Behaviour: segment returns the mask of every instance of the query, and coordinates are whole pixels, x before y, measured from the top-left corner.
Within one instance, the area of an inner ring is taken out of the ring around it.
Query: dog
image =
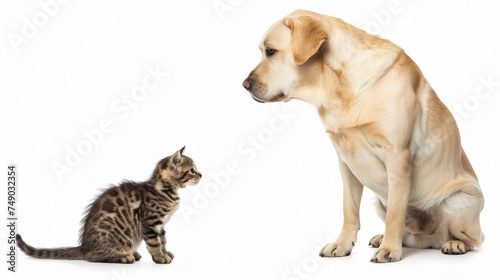
[[[484,242],[479,216],[484,206],[484,198],[475,173],[462,147],[458,128],[451,113],[438,97],[418,67],[402,49],[390,41],[367,33],[337,18],[308,11],[297,10],[274,23],[265,34],[259,46],[262,53],[262,60],[243,82],[243,86],[257,102],[277,102],[298,99],[315,106],[337,153],[343,185],[343,227],[337,240],[324,246],[320,253],[322,257],[349,256],[357,240],[357,233],[360,227],[359,209],[364,185],[372,190],[377,196],[376,211],[385,222],[385,233],[372,238],[369,244],[377,249],[371,261],[376,263],[395,262],[402,259],[402,246],[417,248],[440,248],[444,254],[463,254]]]

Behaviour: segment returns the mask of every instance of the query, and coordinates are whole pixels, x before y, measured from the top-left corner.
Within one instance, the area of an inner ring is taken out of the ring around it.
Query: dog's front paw
[[[161,254],[157,254],[153,256],[152,257],[154,262],[160,264],[166,264],[171,263],[172,259],[168,254],[163,254],[163,253]]]
[[[354,242],[345,244],[341,244],[336,242],[334,243],[329,243],[324,246],[321,251],[320,256],[323,257],[337,257],[348,256],[351,254],[354,244]]]
[[[400,261],[402,258],[402,248],[392,248],[385,246],[381,246],[376,252],[373,257],[370,261],[374,263],[378,263],[395,262]]]

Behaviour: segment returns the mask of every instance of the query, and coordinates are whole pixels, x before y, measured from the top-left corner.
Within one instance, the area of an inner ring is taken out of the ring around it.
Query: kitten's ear
[[[171,156],[171,160],[174,166],[177,167],[181,161],[182,154],[181,154],[183,149],[180,150],[175,152],[174,155]]]
[[[182,155],[185,148],[185,146],[183,146],[179,151],[181,155]]]

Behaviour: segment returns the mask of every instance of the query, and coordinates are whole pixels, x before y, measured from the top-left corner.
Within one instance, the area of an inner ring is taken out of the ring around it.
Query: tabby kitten
[[[146,242],[148,250],[154,262],[163,264],[171,262],[174,257],[172,253],[166,250],[166,242],[164,225],[179,206],[178,188],[186,188],[186,185],[198,183],[202,175],[197,169],[192,159],[182,155],[184,147],[174,154],[159,161],[149,181],[140,183],[125,181],[118,186],[111,187],[102,194],[87,208],[85,217],[82,221],[82,228],[80,232],[80,246],[76,247],[49,249],[40,249],[34,248],[24,242],[20,235],[15,236],[20,249],[29,256],[45,259],[59,259],[86,260],[91,262],[132,263],[142,257],[137,251],[142,239]]]

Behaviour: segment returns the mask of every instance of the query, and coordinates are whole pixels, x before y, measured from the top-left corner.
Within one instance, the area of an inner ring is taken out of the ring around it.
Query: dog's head
[[[262,59],[259,65],[249,74],[248,78],[244,80],[243,87],[249,91],[254,99],[259,102],[271,102],[286,101],[292,98],[300,98],[298,93],[308,84],[308,80],[315,79],[314,75],[320,73],[321,65],[321,58],[319,52],[321,46],[328,38],[328,34],[321,20],[321,15],[307,11],[295,11],[281,20],[272,25],[263,38],[259,46],[262,53]]]

